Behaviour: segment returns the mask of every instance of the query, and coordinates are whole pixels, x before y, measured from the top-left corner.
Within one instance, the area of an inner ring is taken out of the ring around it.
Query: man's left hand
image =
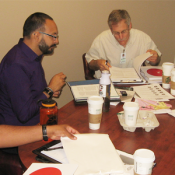
[[[153,55],[151,56],[147,59],[152,66],[157,65],[159,63],[160,59],[156,51],[154,50],[149,49],[149,50],[146,51],[149,52]]]
[[[53,140],[59,140],[61,136],[62,137],[66,137],[66,136],[73,140],[76,140],[77,138],[77,137],[73,135],[75,134],[79,134],[79,132],[75,129],[68,125],[64,124],[65,125],[48,125],[47,128],[47,133],[50,139],[51,138]]]

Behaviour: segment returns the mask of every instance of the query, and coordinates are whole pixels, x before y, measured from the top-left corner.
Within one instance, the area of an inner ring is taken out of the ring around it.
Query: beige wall
[[[22,29],[25,19],[31,14],[38,11],[46,13],[53,17],[58,26],[60,39],[60,44],[55,51],[54,55],[45,57],[43,63],[47,81],[49,81],[53,75],[59,72],[64,72],[67,76],[67,81],[71,81],[84,80],[83,66],[81,57],[89,48],[94,38],[102,31],[108,29],[107,22],[107,18],[110,12],[114,9],[126,9],[130,13],[132,20],[133,28],[137,28],[145,32],[150,35],[162,53],[163,54],[161,63],[167,61],[173,62],[175,54],[174,52],[175,48],[175,1],[131,1],[104,0],[102,1],[98,0],[90,1],[83,0],[75,1],[71,0],[67,1],[65,0],[61,1],[57,0],[42,0],[28,1],[30,0],[12,1],[5,0],[0,2],[0,23],[1,21],[0,30],[0,61],[8,50],[17,43],[20,37],[22,37]],[[59,107],[61,107],[73,99],[68,86],[66,86],[63,91],[61,97],[57,100]]]

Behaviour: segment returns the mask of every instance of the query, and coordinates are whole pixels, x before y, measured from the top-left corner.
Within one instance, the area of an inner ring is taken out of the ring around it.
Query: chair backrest
[[[94,77],[95,71],[90,69],[89,66],[89,65],[85,57],[86,53],[85,52],[82,56],[84,69],[85,79],[87,80],[96,79]]]

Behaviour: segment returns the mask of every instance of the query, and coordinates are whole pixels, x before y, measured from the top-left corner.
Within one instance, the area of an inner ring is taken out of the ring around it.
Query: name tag
[[[121,53],[120,64],[125,64],[126,62],[126,53]]]

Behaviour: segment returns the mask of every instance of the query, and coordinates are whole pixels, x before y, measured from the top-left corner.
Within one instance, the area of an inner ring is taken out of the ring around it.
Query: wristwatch
[[[43,140],[46,141],[48,141],[47,130],[46,129],[46,125],[42,125]]]
[[[52,98],[53,94],[53,90],[51,88],[47,87],[46,87],[43,92],[46,92],[49,96],[49,98]]]

